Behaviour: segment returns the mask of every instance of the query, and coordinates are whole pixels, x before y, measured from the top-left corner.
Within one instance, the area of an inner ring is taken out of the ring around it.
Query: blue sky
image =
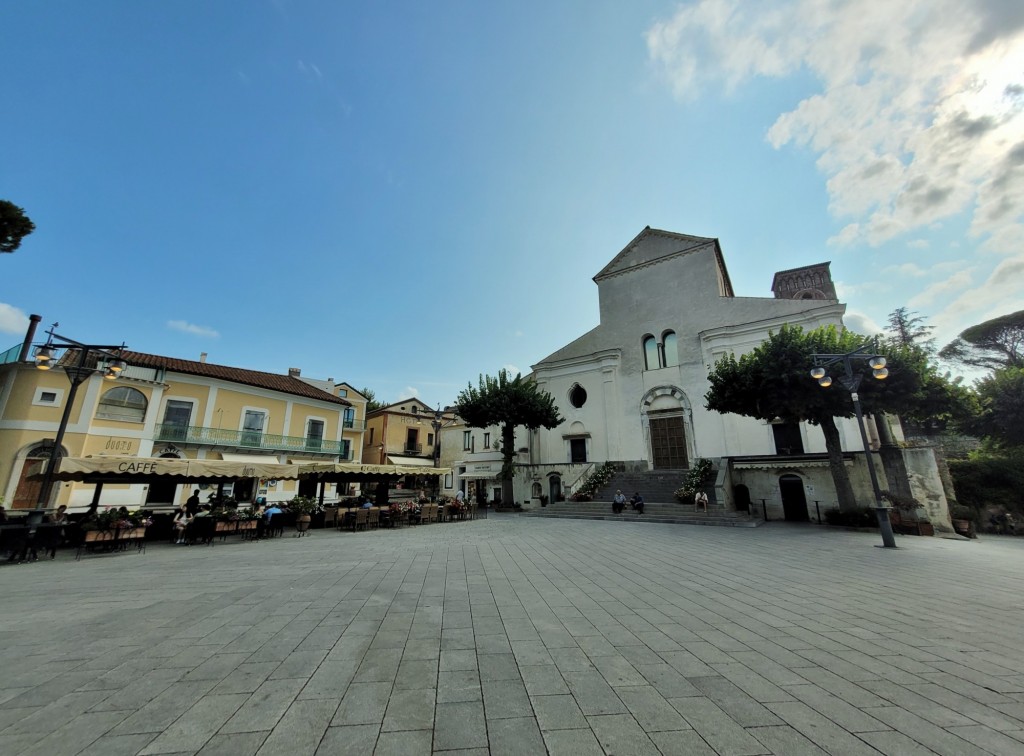
[[[135,350],[284,373],[288,368],[372,388],[387,402],[414,395],[431,404],[448,403],[480,373],[529,366],[597,324],[597,289],[590,279],[645,226],[720,239],[737,295],[768,296],[774,271],[829,259],[853,328],[869,333],[896,307],[907,306],[929,318],[943,344],[967,325],[1024,307],[1024,11],[1016,1],[933,0],[824,2],[663,1],[371,2],[60,2],[3,4],[0,68],[5,71],[0,196],[23,207],[38,227],[17,252],[0,258],[0,341],[18,343],[31,312],[83,342],[125,342]]]

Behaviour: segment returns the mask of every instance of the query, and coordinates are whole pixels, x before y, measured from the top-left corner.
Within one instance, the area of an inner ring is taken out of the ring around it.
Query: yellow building
[[[121,455],[284,463],[358,461],[362,445],[365,397],[352,402],[344,396],[351,387],[332,383],[329,391],[298,375],[297,369],[283,375],[206,363],[148,354],[126,351],[119,356],[128,364],[118,380],[106,381],[98,371],[79,385],[60,450],[61,456]],[[41,371],[31,362],[17,360],[16,349],[0,357],[0,492],[9,508],[34,508],[41,483],[28,474],[50,455],[71,386],[63,366],[73,364],[74,354],[67,354],[53,370]],[[103,490],[103,505],[136,507],[170,506],[183,501],[191,494],[191,485],[172,483],[106,485]],[[224,492],[243,502],[266,496],[268,501],[289,499],[298,494],[316,495],[315,482],[250,479],[237,481]],[[74,509],[88,507],[95,487],[87,484],[55,483],[47,507],[65,503]],[[324,496],[332,500],[340,494],[329,484]],[[103,367],[92,354],[89,367]]]
[[[366,417],[366,429],[363,439],[362,462],[369,464],[389,464],[430,467],[435,466],[435,457],[440,450],[435,427],[437,423],[434,409],[417,399],[410,398],[369,412]],[[451,412],[443,412],[440,421],[444,425],[448,425],[455,419]]]

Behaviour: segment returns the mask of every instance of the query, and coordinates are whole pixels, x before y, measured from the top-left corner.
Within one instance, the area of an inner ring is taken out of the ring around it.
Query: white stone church
[[[529,445],[529,462],[519,455],[515,498],[527,502],[571,493],[594,463],[613,461],[623,470],[663,472],[667,483],[682,482],[682,471],[697,457],[714,459],[718,468],[715,499],[719,508],[768,512],[773,519],[815,519],[837,501],[824,454],[824,439],[817,426],[765,422],[706,410],[707,375],[717,359],[731,352],[742,355],[787,323],[810,329],[827,325],[841,326],[846,306],[838,302],[827,262],[776,273],[772,286],[774,298],[735,296],[718,240],[658,230],[647,227],[595,276],[600,304],[600,322],[596,327],[532,366],[538,385],[553,396],[565,421],[555,429],[533,431]],[[849,454],[848,463],[855,490],[864,491],[869,483],[863,455]],[[838,421],[845,451],[861,452],[862,444],[855,421]],[[808,390],[819,390],[809,377]]]

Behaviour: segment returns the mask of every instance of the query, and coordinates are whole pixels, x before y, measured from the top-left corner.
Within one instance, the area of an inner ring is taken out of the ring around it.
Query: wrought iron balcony
[[[363,420],[351,418],[351,419],[343,419],[343,430],[350,430],[361,431],[365,430],[365,424]]]
[[[403,454],[413,454],[418,455],[422,453],[423,449],[423,444],[414,444],[406,443],[404,447]]]
[[[262,450],[278,452],[298,452],[320,454],[350,459],[349,444],[344,441],[332,441],[316,438],[286,436],[246,430],[235,430],[194,426],[185,426],[169,424],[157,424],[155,441],[187,445],[225,447]]]

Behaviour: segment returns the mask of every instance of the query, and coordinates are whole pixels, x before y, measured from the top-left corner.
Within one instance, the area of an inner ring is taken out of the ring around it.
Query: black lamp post
[[[864,423],[858,392],[859,387],[865,372],[863,366],[854,371],[853,361],[864,361],[872,370],[872,375],[875,379],[884,380],[888,375],[885,358],[874,351],[875,344],[871,342],[851,352],[844,354],[812,354],[815,367],[809,373],[824,388],[830,387],[833,382],[826,369],[831,365],[842,364],[843,373],[839,378],[840,383],[850,392],[864,449],[869,474],[875,499],[875,510],[884,548],[897,548],[888,514],[888,508],[883,503]]]
[[[52,330],[60,324],[55,322],[47,332],[48,338],[45,344],[37,348],[35,355],[36,368],[49,371],[56,362],[57,351],[63,349],[77,349],[79,353],[75,365],[64,365],[65,373],[70,383],[70,388],[58,428],[45,469],[37,503],[37,517],[41,517],[41,511],[48,507],[53,481],[53,477],[78,387],[94,374],[103,374],[105,379],[115,380],[120,376],[126,365],[119,355],[126,345],[90,345],[60,336]],[[90,354],[98,354],[107,357],[105,367],[95,368],[87,365]],[[117,351],[113,355],[109,350]]]

